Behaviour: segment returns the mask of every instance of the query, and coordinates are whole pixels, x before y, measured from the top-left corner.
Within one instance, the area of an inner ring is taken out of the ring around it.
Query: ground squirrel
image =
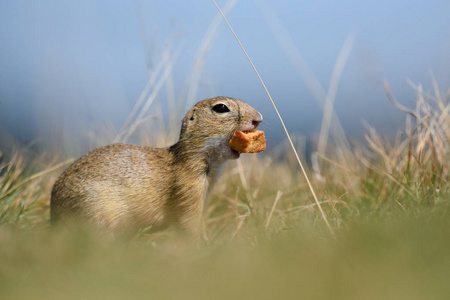
[[[247,104],[239,100],[225,97],[217,97],[198,102],[184,117],[178,142],[168,148],[157,148],[128,144],[114,144],[95,149],[77,160],[57,179],[51,194],[51,223],[71,216],[80,217],[96,227],[112,229],[153,227],[158,228],[171,224],[198,237],[202,234],[203,226],[202,218],[204,203],[218,176],[220,166],[227,160],[239,158],[239,153],[230,148],[229,141],[236,131],[248,131],[256,129],[263,118],[259,112]]]

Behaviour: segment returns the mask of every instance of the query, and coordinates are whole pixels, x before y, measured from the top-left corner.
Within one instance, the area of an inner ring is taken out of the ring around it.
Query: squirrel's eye
[[[212,107],[213,111],[214,111],[218,113],[225,113],[230,111],[228,107],[226,105],[222,104],[218,104]]]

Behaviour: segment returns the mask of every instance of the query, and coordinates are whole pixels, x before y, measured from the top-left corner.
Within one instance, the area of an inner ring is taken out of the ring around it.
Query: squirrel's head
[[[239,157],[239,153],[231,149],[228,142],[236,131],[248,131],[256,129],[263,118],[259,112],[244,102],[237,99],[225,97],[216,97],[198,102],[186,115],[183,120],[180,135],[180,141],[190,144],[195,147],[197,151],[201,151],[217,163],[221,163],[228,159],[235,159]]]

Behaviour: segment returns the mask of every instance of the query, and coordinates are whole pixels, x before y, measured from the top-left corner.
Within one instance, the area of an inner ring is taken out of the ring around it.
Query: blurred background
[[[93,147],[92,137],[102,137],[105,143],[113,142],[139,99],[148,104],[147,111],[140,110],[144,123],[160,116],[176,116],[178,129],[182,115],[196,101],[219,95],[243,99],[264,114],[263,128],[268,136],[269,148],[284,138],[279,122],[264,91],[229,30],[211,1],[155,1],[147,0],[125,1],[42,1],[0,1],[0,149],[5,153],[15,145],[32,145],[36,149],[59,153],[69,147],[75,156]],[[450,2],[446,0],[414,1],[401,0],[353,1],[263,1],[218,1],[260,72],[292,133],[314,142],[322,129],[323,103],[327,100],[333,105],[336,118],[332,119],[331,128],[341,125],[351,140],[359,140],[364,132],[364,120],[386,135],[394,135],[406,117],[388,102],[383,86],[383,79],[388,81],[397,100],[408,108],[416,102],[414,84],[422,84],[425,91],[432,90],[433,77],[442,89],[444,96],[450,83]],[[138,141],[136,137],[130,136],[129,142]]]

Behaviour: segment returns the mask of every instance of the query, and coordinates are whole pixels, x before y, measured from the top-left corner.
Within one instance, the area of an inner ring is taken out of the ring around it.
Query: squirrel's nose
[[[260,123],[261,123],[263,119],[262,115],[258,112],[253,118],[251,122],[252,122],[252,124],[255,128],[256,129]]]

